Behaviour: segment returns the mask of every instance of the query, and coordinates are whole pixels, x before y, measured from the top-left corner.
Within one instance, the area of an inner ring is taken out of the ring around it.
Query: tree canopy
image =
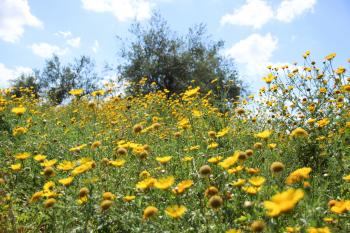
[[[238,74],[235,68],[233,61],[222,55],[221,51],[224,45],[224,41],[213,41],[207,33],[205,25],[201,24],[191,27],[186,35],[179,35],[170,29],[167,23],[160,15],[156,13],[152,17],[146,26],[139,23],[134,23],[130,30],[135,39],[123,46],[121,51],[121,55],[124,61],[119,67],[122,80],[128,81],[129,85],[126,91],[131,94],[143,93],[143,94],[158,90],[167,89],[170,95],[184,91],[188,86],[193,85],[199,86],[203,92],[211,90],[216,94],[221,96],[225,88],[228,98],[234,98],[240,94],[241,88],[241,83],[238,79]]]

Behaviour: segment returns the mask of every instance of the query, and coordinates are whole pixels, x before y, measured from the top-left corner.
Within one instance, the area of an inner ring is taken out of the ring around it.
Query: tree
[[[18,97],[20,97],[24,95],[33,96],[31,97],[38,98],[39,96],[40,88],[37,77],[36,72],[33,74],[21,74],[20,76],[13,80],[11,82],[13,88],[12,93]]]
[[[93,61],[89,57],[83,56],[75,59],[73,64],[69,64],[65,66],[61,64],[59,58],[54,54],[53,57],[45,62],[46,64],[42,72],[38,76],[39,84],[42,93],[46,93],[49,100],[54,104],[60,104],[65,99],[69,96],[69,91],[73,89],[77,89],[82,88],[87,94],[97,89],[98,85],[99,77],[95,71]]]
[[[169,90],[169,95],[182,92],[194,81],[196,86],[200,86],[203,92],[211,90],[216,94],[221,96],[225,87],[229,98],[234,98],[240,94],[241,88],[241,83],[238,79],[238,74],[235,69],[233,61],[220,54],[220,50],[224,47],[224,41],[212,41],[207,34],[205,25],[200,24],[189,29],[188,35],[182,36],[178,36],[175,32],[171,30],[164,19],[157,13],[152,16],[147,26],[143,26],[139,23],[134,23],[129,31],[136,37],[130,44],[123,44],[121,51],[121,56],[125,61],[119,67],[119,71],[121,75],[121,79],[129,82],[130,84],[126,91],[131,94],[141,93],[145,94],[154,91],[165,89]],[[139,85],[141,80],[142,85]]]

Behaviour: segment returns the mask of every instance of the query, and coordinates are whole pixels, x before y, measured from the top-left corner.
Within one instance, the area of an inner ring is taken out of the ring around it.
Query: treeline
[[[212,91],[214,96],[218,99],[234,99],[243,92],[242,83],[238,78],[238,73],[232,60],[222,55],[223,41],[214,41],[207,32],[205,25],[201,24],[189,28],[188,33],[184,35],[180,35],[169,27],[167,22],[156,12],[147,24],[133,23],[130,29],[133,39],[126,42],[119,38],[122,45],[120,51],[120,64],[114,69],[121,81],[127,81],[129,84],[125,90],[125,95],[145,94],[155,91],[167,89],[169,96],[182,92],[189,86],[199,86],[202,92]],[[85,95],[100,88],[103,77],[96,72],[96,68],[92,58],[84,56],[75,59],[72,63],[62,64],[58,56],[54,55],[51,59],[47,60],[43,68],[35,71],[33,75],[22,75],[13,81],[14,93],[19,96],[23,94],[20,90],[24,88],[31,88],[32,95],[46,98],[53,104],[61,104],[69,95],[69,91],[73,89],[84,89]]]

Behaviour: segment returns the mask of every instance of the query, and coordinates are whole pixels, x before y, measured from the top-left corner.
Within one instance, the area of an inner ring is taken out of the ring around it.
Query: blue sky
[[[34,68],[42,68],[46,60],[54,53],[58,54],[64,62],[71,62],[73,58],[84,54],[93,57],[100,71],[106,63],[117,65],[117,56],[120,45],[116,39],[117,35],[127,39],[130,35],[127,30],[134,19],[144,23],[148,20],[154,10],[159,11],[173,29],[185,34],[189,26],[202,22],[206,24],[209,32],[214,39],[223,39],[225,43],[224,54],[235,59],[237,67],[242,79],[251,86],[252,91],[257,90],[262,84],[261,77],[267,73],[266,66],[270,64],[274,65],[291,63],[295,61],[302,62],[302,53],[307,50],[311,50],[312,58],[321,62],[325,56],[332,52],[337,52],[336,62],[345,66],[350,55],[350,1],[345,0],[195,0],[57,0],[0,0],[0,87],[8,86],[8,80],[13,78],[21,72],[29,72]]]

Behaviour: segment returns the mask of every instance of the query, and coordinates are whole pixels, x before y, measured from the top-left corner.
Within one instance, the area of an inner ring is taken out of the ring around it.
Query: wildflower
[[[69,95],[70,94],[74,96],[79,96],[83,94],[84,90],[82,89],[73,89],[69,91]]]
[[[255,143],[253,147],[256,149],[261,149],[263,146],[263,144],[259,142]]]
[[[209,163],[217,164],[220,160],[222,160],[223,157],[221,156],[216,156],[214,157],[213,157],[207,160]]]
[[[343,180],[350,182],[350,174],[348,175],[343,177]]]
[[[174,193],[179,194],[183,193],[186,189],[190,188],[193,184],[193,181],[191,180],[183,180],[185,181],[181,181],[173,190]]]
[[[143,126],[139,124],[136,124],[133,128],[133,132],[136,133],[138,133],[142,131],[143,130]]]
[[[109,164],[115,167],[122,167],[125,163],[126,161],[123,159],[118,159],[114,161],[109,161]]]
[[[281,214],[292,210],[295,206],[304,196],[304,191],[301,189],[292,189],[292,188],[280,193],[279,193],[275,195],[268,201],[264,201],[264,206],[268,211],[267,215],[271,217],[275,217],[280,215]]]
[[[344,67],[340,66],[341,67],[338,67],[335,71],[336,74],[340,75],[344,73],[345,73],[346,69]]]
[[[43,167],[50,167],[54,166],[57,162],[57,160],[55,159],[51,159],[53,160],[46,160],[43,162],[39,164]]]
[[[18,171],[21,170],[22,165],[19,163],[11,165],[11,169],[14,171]]]
[[[251,227],[251,231],[254,232],[261,232],[265,229],[266,225],[264,221],[260,220],[257,220],[253,222],[250,227]]]
[[[214,209],[217,209],[221,207],[223,203],[223,199],[218,195],[216,195],[212,196],[209,200],[209,206]]]
[[[91,169],[92,169],[94,162],[88,162],[86,163],[85,163],[77,167],[72,170],[72,175],[75,176],[86,172],[90,170]]]
[[[95,149],[99,147],[101,145],[101,141],[96,141],[91,144],[91,149]]]
[[[230,229],[225,232],[226,233],[243,233],[241,232],[243,231],[234,229]]]
[[[151,217],[155,216],[158,212],[158,209],[156,207],[152,206],[149,206],[145,208],[143,212],[143,219],[145,219],[145,220],[150,218]]]
[[[175,180],[173,176],[169,176],[169,177],[158,179],[155,181],[154,186],[156,188],[164,190],[168,188],[173,185]]]
[[[257,194],[260,190],[261,188],[262,187],[249,186],[246,186],[242,187],[242,190],[247,193],[253,195]]]
[[[156,179],[151,177],[150,177],[148,178],[147,178],[141,181],[136,184],[136,188],[139,189],[144,190],[149,188],[154,187],[154,185],[156,181]]]
[[[134,196],[124,196],[123,199],[124,202],[129,202],[133,201],[136,197]]]
[[[27,128],[23,127],[18,127],[14,128],[12,133],[14,137],[15,136],[19,136],[25,134],[28,130]]]
[[[214,138],[216,137],[216,132],[214,131],[209,131],[208,134],[209,137]]]
[[[35,192],[32,196],[29,202],[30,203],[32,203],[38,201],[43,195],[43,191],[38,191],[40,192]]]
[[[117,154],[122,155],[126,155],[127,153],[127,149],[123,148],[124,147],[119,147],[117,150]]]
[[[338,214],[340,214],[350,211],[350,200],[346,200],[344,201],[335,201],[332,203],[331,204],[331,212]]]
[[[49,208],[53,207],[56,202],[57,202],[56,199],[52,198],[48,198],[50,199],[47,199],[44,203],[45,208]]]
[[[156,157],[156,159],[159,163],[164,164],[168,163],[172,158],[172,156],[165,156],[161,157]]]
[[[34,156],[34,160],[38,161],[39,162],[43,162],[46,158],[47,156],[41,154],[37,154],[39,155]]]
[[[165,209],[165,213],[169,216],[173,218],[177,218],[175,219],[182,217],[183,215],[187,210],[188,209],[184,206],[182,205],[174,205],[170,206]]]
[[[217,148],[219,144],[215,142],[212,143],[207,146],[207,149],[213,149]]]
[[[325,57],[326,58],[324,59],[329,61],[333,59],[336,55],[336,53],[332,53],[328,55]]]
[[[60,179],[58,182],[65,186],[69,186],[73,181],[74,178],[72,177],[68,177],[66,178]]]
[[[199,170],[199,174],[202,176],[206,176],[210,175],[212,170],[210,166],[208,165],[203,165]]]
[[[271,74],[266,75],[268,76],[263,77],[263,80],[268,84],[270,84],[275,78],[276,80],[276,76],[274,76],[274,75],[270,73]]]
[[[105,94],[105,91],[103,90],[98,90],[91,93],[91,95],[95,97],[97,96],[101,96]]]
[[[278,173],[284,170],[285,166],[282,162],[273,162],[270,167],[270,171],[273,173]]]
[[[328,227],[318,228],[313,227],[309,227],[308,229],[307,227],[307,233],[331,233],[330,229]]]
[[[245,151],[246,155],[249,157],[253,155],[254,151],[251,149],[249,149]]]
[[[239,187],[243,186],[246,182],[246,180],[244,179],[239,178],[239,179],[231,183],[231,185],[236,186],[234,187]]]
[[[218,165],[225,169],[227,169],[238,161],[239,151],[236,151],[232,156],[228,157],[224,160],[223,161],[218,163]]]
[[[286,184],[290,185],[295,183],[298,182],[303,179],[307,179],[309,178],[309,174],[312,170],[312,169],[308,167],[305,167],[298,169],[294,171],[288,176],[286,180]]]
[[[256,176],[251,178],[247,181],[253,185],[258,187],[264,184],[266,180],[264,177],[260,176]]]
[[[183,99],[186,100],[195,95],[200,91],[200,87],[195,87],[197,88],[190,89],[186,91],[183,95]]]
[[[46,167],[45,166],[44,171],[45,176],[52,177],[50,176],[54,176],[54,171],[52,167]]]
[[[144,178],[150,177],[151,176],[149,172],[145,170],[143,171],[139,174],[139,177]]]
[[[291,136],[294,137],[307,137],[308,135],[307,131],[302,128],[298,128],[294,129],[291,133]]]
[[[182,162],[188,162],[193,160],[193,157],[187,156],[186,156],[180,160],[184,161]]]
[[[102,201],[100,205],[101,209],[104,211],[108,209],[112,206],[113,202],[110,200],[106,199]]]
[[[328,118],[324,118],[324,119],[317,121],[318,127],[322,128],[330,123],[330,120]]]
[[[30,153],[26,152],[22,153],[19,153],[15,155],[15,158],[19,160],[24,160],[30,157],[32,155]]]
[[[228,134],[230,129],[231,128],[228,127],[224,128],[220,131],[217,133],[216,137],[219,138],[224,136]]]
[[[79,197],[84,197],[88,195],[89,193],[89,189],[85,187],[84,187],[80,189],[79,193]]]
[[[206,197],[210,197],[215,195],[219,193],[219,191],[215,186],[212,186],[208,187],[205,191],[205,195]]]
[[[264,131],[254,135],[255,137],[266,140],[270,137],[273,131],[271,130],[266,130]]]
[[[21,116],[26,112],[26,108],[22,106],[18,107],[16,107],[12,108],[11,112],[16,114],[17,116]]]
[[[277,146],[277,144],[275,143],[270,143],[269,145],[268,143],[268,148],[271,149],[271,150],[276,148]]]
[[[65,161],[61,162],[61,163],[57,165],[57,168],[58,170],[67,171],[74,169],[75,165],[73,162],[68,161]]]

